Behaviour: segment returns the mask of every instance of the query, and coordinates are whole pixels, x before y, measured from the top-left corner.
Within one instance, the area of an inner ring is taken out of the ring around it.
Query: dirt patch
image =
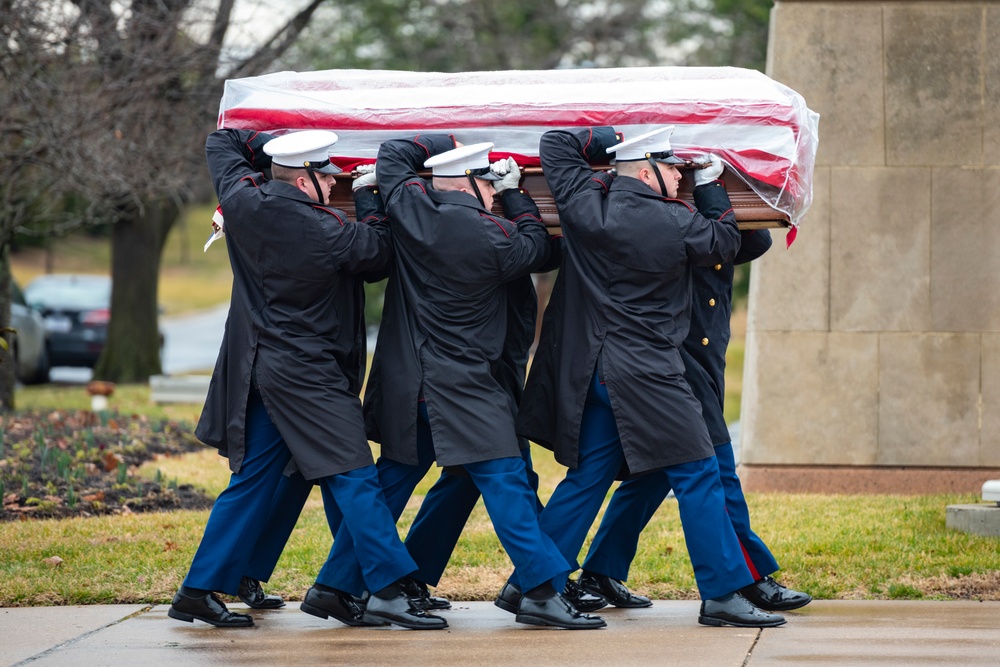
[[[190,485],[167,479],[158,474],[152,479],[139,477],[136,472],[141,464],[158,458],[176,456],[203,449],[204,445],[194,438],[192,426],[180,422],[152,420],[142,415],[122,415],[114,412],[55,411],[47,413],[26,412],[0,416],[0,497],[2,501],[1,521],[83,516],[183,509],[204,509],[212,506],[214,499]]]
[[[909,585],[920,591],[926,597],[940,597],[952,599],[961,599],[985,601],[993,601],[1000,600],[1000,571],[993,570],[988,572],[963,574],[955,576],[939,576],[918,578],[911,576],[907,576],[900,579],[900,583]]]

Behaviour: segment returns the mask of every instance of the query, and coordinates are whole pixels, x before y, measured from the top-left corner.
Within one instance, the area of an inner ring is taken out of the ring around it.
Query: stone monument
[[[742,479],[747,490],[917,493],[978,492],[984,481],[1000,478],[1000,52],[1000,2],[779,0],[772,9],[767,74],[802,94],[811,108],[821,114],[813,205],[788,251],[779,232],[774,247],[752,269],[742,410]]]

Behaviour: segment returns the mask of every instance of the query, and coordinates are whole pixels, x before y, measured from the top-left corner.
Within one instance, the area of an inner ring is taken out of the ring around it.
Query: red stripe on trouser
[[[745,547],[740,540],[740,546],[746,563],[749,570],[755,581],[758,581],[763,578],[761,576],[755,567]]]

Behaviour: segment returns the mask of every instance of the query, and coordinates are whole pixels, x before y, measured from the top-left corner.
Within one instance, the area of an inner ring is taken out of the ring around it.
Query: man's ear
[[[652,182],[653,178],[650,168],[647,166],[645,166],[640,168],[637,174],[637,178],[648,185]]]

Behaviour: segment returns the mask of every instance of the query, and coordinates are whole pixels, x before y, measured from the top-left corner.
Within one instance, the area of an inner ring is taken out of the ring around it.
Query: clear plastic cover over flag
[[[690,157],[709,152],[717,153],[768,205],[786,215],[793,226],[797,226],[811,204],[819,117],[798,93],[756,71],[736,68],[649,67],[632,68],[446,73],[428,73],[373,70],[333,70],[310,72],[284,72],[227,81],[220,106],[218,127],[255,129],[276,133],[305,129],[332,129],[340,136],[336,149],[342,169],[373,161],[382,140],[429,132],[451,133],[466,144],[489,140],[495,143],[491,159],[513,156],[522,166],[538,165],[538,138],[548,129],[573,126],[610,125],[628,138],[665,124],[676,125],[671,141],[677,155]]]

